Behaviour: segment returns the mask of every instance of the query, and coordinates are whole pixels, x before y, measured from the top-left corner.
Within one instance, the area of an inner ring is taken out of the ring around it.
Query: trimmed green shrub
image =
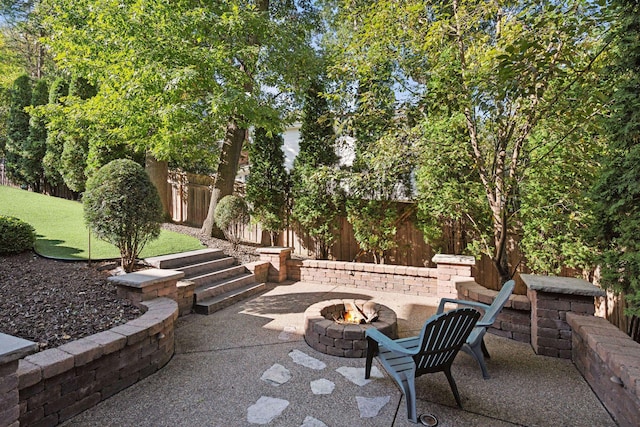
[[[122,267],[127,273],[132,271],[137,257],[147,242],[159,237],[163,216],[161,202],[157,191],[143,167],[133,161],[125,159],[119,159],[111,162],[99,169],[87,182],[87,190],[83,197],[84,218],[88,225],[97,237],[116,246],[120,250]]]
[[[223,232],[227,240],[231,243],[234,250],[236,249],[241,239],[241,233],[244,226],[249,223],[250,218],[246,202],[240,197],[233,195],[229,195],[222,198],[217,205],[214,214],[215,223]]]
[[[32,249],[36,239],[35,230],[31,225],[17,218],[9,216],[0,216],[0,254],[14,254],[26,251]]]

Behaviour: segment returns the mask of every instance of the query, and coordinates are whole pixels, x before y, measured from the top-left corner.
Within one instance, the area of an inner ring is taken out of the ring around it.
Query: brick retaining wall
[[[517,341],[531,343],[531,307],[529,299],[524,295],[520,295],[512,294],[497,318],[495,323],[488,330],[490,333]],[[471,280],[467,281],[461,281],[456,283],[458,294],[457,298],[467,300],[479,302],[490,305],[493,301],[498,292],[484,287]]]
[[[55,426],[155,372],[167,363],[174,354],[174,323],[178,316],[178,304],[169,298],[158,298],[140,303],[148,309],[142,316],[112,329],[25,357],[19,361],[18,374],[20,425]]]
[[[567,313],[566,318],[572,330],[572,360],[599,398],[621,427],[638,425],[640,410],[640,345],[605,319],[598,317]]]

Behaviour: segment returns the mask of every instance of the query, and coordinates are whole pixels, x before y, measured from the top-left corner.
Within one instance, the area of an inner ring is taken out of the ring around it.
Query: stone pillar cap
[[[521,274],[520,276],[528,289],[536,291],[571,295],[592,296],[597,297],[606,295],[605,291],[589,282],[585,280],[571,277],[550,276],[527,274]]]
[[[441,254],[436,254],[432,259],[433,262],[437,264],[447,264],[468,265],[475,265],[475,258],[472,256],[457,255]]]
[[[22,358],[38,350],[38,345],[34,342],[10,335],[0,333],[0,365],[8,363]]]

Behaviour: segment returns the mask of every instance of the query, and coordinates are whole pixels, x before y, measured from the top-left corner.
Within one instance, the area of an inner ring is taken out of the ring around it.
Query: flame
[[[350,311],[346,311],[343,316],[344,321],[350,323],[355,323],[355,318]]]

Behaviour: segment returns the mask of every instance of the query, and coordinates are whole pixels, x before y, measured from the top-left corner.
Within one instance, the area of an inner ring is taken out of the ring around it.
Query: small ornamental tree
[[[216,224],[223,232],[227,240],[231,243],[234,250],[236,250],[241,239],[241,233],[244,226],[249,223],[250,218],[246,202],[240,197],[233,195],[229,195],[222,198],[218,203],[215,210],[215,220]]]
[[[160,233],[160,227],[163,219],[161,202],[157,191],[142,166],[130,160],[121,159],[112,161],[98,170],[87,182],[87,190],[83,195],[84,218],[89,227],[99,238],[116,246],[120,250],[122,268],[127,272],[132,272],[136,260],[146,243],[158,237]]]
[[[271,236],[271,244],[275,245],[278,233],[285,228],[285,214],[289,182],[288,176],[284,164],[283,139],[281,135],[270,135],[264,128],[256,128],[254,138],[249,148],[250,172],[246,187],[246,198],[251,207],[252,215]]]
[[[8,137],[5,149],[6,163],[6,172],[9,178],[14,184],[27,185],[27,180],[25,172],[25,161],[23,157],[24,150],[29,134],[29,126],[30,116],[24,109],[31,104],[32,98],[32,88],[30,78],[26,75],[22,75],[16,79],[12,86],[9,113],[7,127],[7,135]]]

